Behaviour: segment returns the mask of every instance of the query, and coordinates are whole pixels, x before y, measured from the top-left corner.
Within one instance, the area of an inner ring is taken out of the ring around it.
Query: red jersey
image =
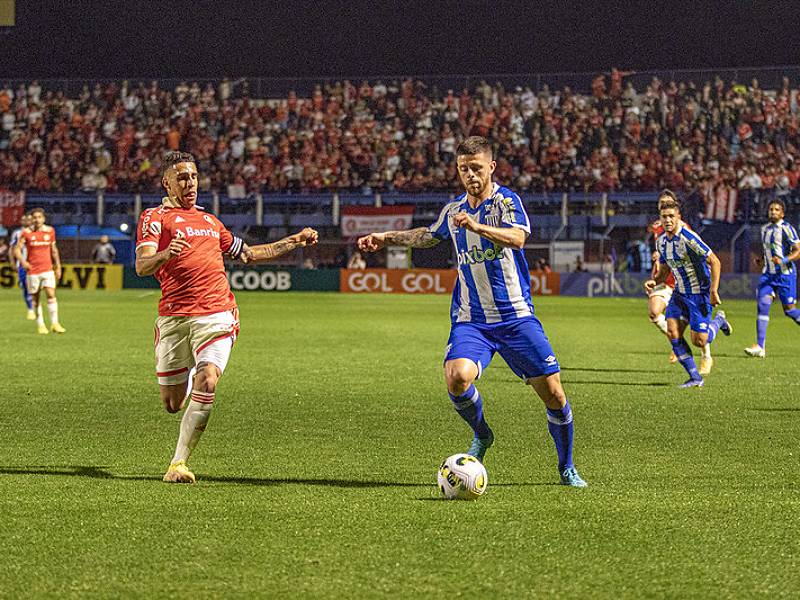
[[[27,273],[34,275],[44,273],[53,270],[53,266],[51,250],[56,241],[56,237],[55,228],[45,225],[40,229],[35,231],[31,229],[23,229],[21,235],[25,242],[27,253],[27,260],[30,264],[30,268]]]
[[[183,237],[191,246],[166,262],[154,273],[162,291],[158,314],[162,316],[199,316],[235,309],[236,303],[227,281],[222,254],[232,246],[233,236],[215,216],[206,213],[198,207],[186,208],[162,206],[145,210],[140,217],[137,229],[137,249],[146,246],[152,246],[159,252],[167,248],[174,237]]]
[[[656,221],[652,226],[652,230],[655,238],[656,239],[665,232],[664,228],[661,224],[660,221]],[[669,287],[675,289],[675,278],[673,274],[670,269],[670,271],[664,283]],[[658,263],[653,264],[653,274],[655,274],[658,267]],[[684,225],[686,226],[688,230],[688,226]]]

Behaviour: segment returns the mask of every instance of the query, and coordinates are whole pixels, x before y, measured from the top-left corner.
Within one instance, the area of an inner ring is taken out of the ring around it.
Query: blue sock
[[[683,338],[670,340],[673,350],[679,361],[691,378],[696,380],[701,379],[691,352],[690,348]]]
[[[547,408],[548,429],[555,443],[558,456],[558,467],[560,472],[567,468],[571,468],[574,466],[572,457],[573,443],[573,416],[568,400],[562,409],[555,409]]]
[[[28,310],[33,310],[32,298],[25,288],[23,288],[23,297]]]
[[[758,313],[756,325],[757,333],[757,343],[761,348],[765,348],[766,333],[770,318],[769,316],[772,300],[771,296],[766,295],[759,297],[757,304],[757,309]]]
[[[452,394],[448,394],[457,412],[470,426],[475,434],[480,438],[486,438],[491,435],[491,431],[484,417],[481,396],[473,384],[460,396],[455,396]]]
[[[716,337],[720,328],[724,322],[724,319],[720,315],[716,315],[709,325],[707,343],[711,344]]]
[[[784,314],[788,317],[795,321],[799,326],[800,324],[800,309],[796,308],[795,309],[787,310]]]

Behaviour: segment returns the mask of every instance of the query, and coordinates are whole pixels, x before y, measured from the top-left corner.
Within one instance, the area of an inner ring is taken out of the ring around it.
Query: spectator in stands
[[[116,257],[116,251],[113,245],[110,243],[108,235],[101,235],[98,242],[94,247],[92,254],[92,262],[99,264],[109,264],[113,263]]]
[[[581,255],[577,255],[575,259],[574,272],[586,272],[587,270],[584,264],[583,259]]]
[[[485,81],[459,91],[440,92],[414,80],[354,84],[348,81],[318,85],[307,98],[292,92],[280,98],[251,99],[246,80],[220,82],[217,87],[182,81],[169,91],[158,84],[98,83],[72,95],[36,83],[0,89],[0,187],[69,193],[79,189],[150,193],[159,191],[159,158],[169,146],[193,151],[206,165],[201,189],[222,191],[246,181],[245,192],[313,191],[452,191],[454,142],[472,133],[482,133],[494,141],[498,165],[497,179],[525,192],[652,190],[668,187],[690,194],[706,181],[735,179],[741,190],[785,190],[781,175],[789,178],[789,196],[799,197],[794,159],[800,152],[797,93],[787,78],[778,90],[765,91],[756,79],[748,86],[716,77],[705,82],[652,80],[643,90],[636,90],[624,71],[616,69],[596,77],[586,90],[510,87]]]

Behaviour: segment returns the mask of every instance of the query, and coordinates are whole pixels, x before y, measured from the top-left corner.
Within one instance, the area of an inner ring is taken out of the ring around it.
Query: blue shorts
[[[478,365],[479,376],[488,365],[497,351],[516,375],[526,380],[530,378],[560,372],[560,367],[540,322],[535,316],[494,324],[456,323],[452,326],[446,351],[445,361],[461,358],[470,359]]]
[[[709,293],[699,294],[684,294],[680,293],[676,290],[673,294],[665,312],[666,318],[677,319],[689,322],[691,330],[700,333],[707,333],[711,318],[712,310]]]
[[[797,273],[785,274],[776,274],[762,273],[758,286],[757,299],[767,295],[777,295],[783,305],[790,305],[796,303]]]

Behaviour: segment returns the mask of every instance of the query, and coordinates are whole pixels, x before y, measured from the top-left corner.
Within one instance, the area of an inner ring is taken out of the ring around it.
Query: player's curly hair
[[[161,174],[163,177],[167,170],[177,164],[183,162],[187,162],[196,163],[195,157],[191,153],[178,151],[170,151],[165,154],[162,161]]]
[[[459,143],[456,152],[457,156],[468,155],[474,155],[488,152],[491,156],[492,152],[492,148],[489,140],[481,136],[470,136]]]
[[[781,208],[784,213],[786,212],[786,205],[784,201],[782,199],[778,198],[774,198],[769,202],[768,207],[768,208],[772,206],[773,205],[777,205]]]
[[[681,206],[680,202],[676,194],[672,191],[665,188],[659,193],[658,200],[658,208],[659,212],[664,209],[677,209],[680,213]]]

